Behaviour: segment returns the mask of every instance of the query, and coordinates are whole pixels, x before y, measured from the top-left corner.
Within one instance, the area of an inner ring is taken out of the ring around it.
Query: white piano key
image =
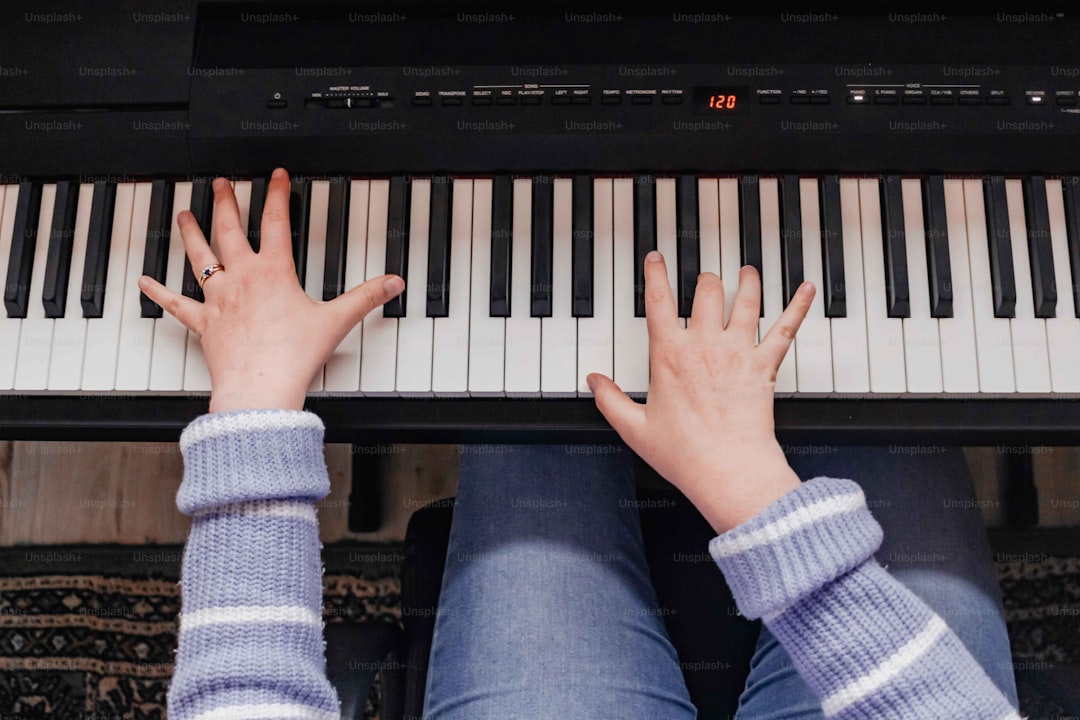
[[[450,284],[447,316],[434,318],[433,368],[432,389],[436,396],[462,396],[468,393],[470,284],[472,231],[472,180],[455,177],[453,187],[450,254]]]
[[[367,315],[363,323],[363,335],[360,376],[360,390],[366,395],[392,395],[395,390],[397,335],[397,318],[388,318],[383,316],[383,306],[379,306]],[[389,180],[370,180],[368,219],[368,233],[366,275],[368,280],[381,276],[385,273],[389,194]]]
[[[405,317],[398,319],[397,388],[399,394],[409,396],[431,396],[433,350],[433,318],[426,316],[428,262],[430,223],[431,181],[428,177],[411,180],[410,233],[408,255]],[[500,357],[500,384],[502,378]]]
[[[367,234],[369,195],[369,180],[351,180],[350,185],[345,276],[345,291],[350,290],[362,284],[366,278]],[[354,393],[360,390],[360,378],[362,339],[366,320],[351,329],[329,358],[325,368],[324,389],[333,392]]]
[[[677,228],[676,182],[674,178],[661,177],[656,179],[656,224],[657,250],[664,256],[669,285],[674,298],[678,298],[678,273]],[[686,328],[686,318],[679,318],[680,325]]]
[[[830,319],[835,393],[862,394],[870,392],[870,379],[864,280],[863,246],[860,209],[859,180],[855,178],[840,178],[841,216],[843,242],[846,315]]]
[[[472,238],[471,250],[472,254],[470,317],[468,363],[468,393],[475,396],[504,395],[505,318],[490,316],[492,228],[492,179],[474,179],[473,184]]]
[[[14,390],[46,390],[50,360],[54,320],[46,318],[42,302],[46,264],[57,188],[55,184],[45,184],[42,189],[38,227],[38,233],[32,270],[27,317],[21,322]]]
[[[81,298],[91,212],[93,203],[94,187],[93,183],[82,183],[80,187],[72,247],[72,252],[65,306],[64,317],[55,319],[47,387],[51,390],[76,390],[80,388],[88,320],[83,317]]]
[[[233,186],[238,208],[240,225],[246,235],[247,232],[250,212],[251,180],[241,180],[233,182]]]
[[[904,340],[902,319],[888,317],[887,311],[883,235],[878,178],[859,179],[865,308],[867,320],[867,335],[871,393],[902,393],[906,391],[906,380],[904,356]]]
[[[930,316],[929,281],[926,248],[926,236],[923,216],[921,180],[917,178],[904,178],[900,181],[903,203],[909,291],[910,317],[902,319],[904,338],[905,373],[908,393],[941,393],[943,389],[941,363],[941,353],[938,320]]]
[[[633,196],[634,191],[633,178],[614,178],[613,183],[613,261],[614,277],[613,292],[614,314],[614,381],[624,392],[636,397],[645,396],[649,386],[649,340],[646,317],[635,317],[634,273]]]
[[[1006,194],[1009,218],[1016,293],[1015,316],[1010,321],[1016,392],[1047,393],[1051,391],[1051,382],[1045,320],[1035,317],[1033,292],[1028,247],[1022,180],[1006,179]]]
[[[572,314],[572,210],[573,182],[571,178],[555,178],[553,194],[552,316],[541,318],[541,395],[552,397],[574,397],[577,391],[577,319]]]
[[[151,363],[156,319],[141,317],[140,291],[137,284],[143,270],[148,219],[152,193],[152,182],[135,183],[131,191],[128,246],[126,268],[123,278],[124,286],[119,339],[113,376],[109,381],[114,390],[144,391],[150,388]],[[120,194],[118,190],[116,207],[120,207]]]
[[[130,233],[135,192],[135,183],[119,183],[116,189],[103,313],[102,317],[88,323],[85,355],[82,372],[82,389],[89,391],[106,391],[114,389],[118,355],[121,339],[121,329],[125,307],[124,298],[127,293],[134,293],[136,309],[140,292],[137,286],[138,274],[131,280],[128,276]]]
[[[532,181],[528,178],[516,178],[513,182],[513,213],[511,273],[511,313],[506,322],[505,389],[508,396],[538,396],[540,392],[541,354],[541,318],[531,316],[531,206]]]
[[[718,181],[720,234],[720,275],[724,288],[725,302],[724,317],[725,327],[729,320],[738,290],[741,263],[739,209],[739,180],[735,178],[723,178]]]
[[[469,393],[469,317],[470,293],[469,280],[472,273],[472,179],[454,177],[453,208],[450,218],[450,292],[446,317],[434,317],[434,341],[432,347],[431,390],[437,396],[461,396]]]
[[[717,178],[698,178],[698,210],[700,241],[700,249],[699,264],[701,272],[711,272],[719,276],[721,271],[720,216],[718,182]]]
[[[800,327],[795,339],[796,376],[798,392],[803,395],[826,395],[833,390],[832,345],[830,320],[825,316],[824,303],[825,288],[822,261],[822,246],[818,182],[816,178],[799,178],[804,279],[813,283],[816,291],[810,308]]]
[[[1052,387],[1053,393],[1080,393],[1080,319],[1076,318],[1067,240],[1067,234],[1061,179],[1048,179],[1046,184],[1050,224],[1051,242],[1056,285],[1058,292],[1056,316],[1045,320],[1046,326]]]
[[[150,389],[154,391],[179,391],[184,387],[185,367],[189,345],[187,329],[173,316],[165,310],[161,318],[154,320],[154,329],[150,367]],[[177,182],[174,188],[172,216],[165,286],[179,293],[183,285],[183,274],[186,255],[177,220],[178,213],[191,208],[192,182]],[[139,188],[136,192],[136,203],[132,229],[132,239],[138,233],[145,243],[146,221],[141,217],[149,212],[149,189],[148,185],[146,212],[141,211],[139,200]],[[200,353],[199,360],[205,368],[205,363]],[[121,379],[118,373],[117,385],[119,389]]]
[[[326,242],[329,206],[329,194],[330,184],[328,180],[312,180],[311,185],[311,202],[308,232],[307,263],[304,287],[307,295],[317,302],[322,302],[324,282]],[[324,368],[319,368],[313,376],[308,388],[308,392],[319,392],[323,390],[324,380]]]
[[[1010,393],[1015,391],[1010,323],[1009,318],[998,318],[994,316],[993,292],[989,263],[989,252],[982,182],[977,179],[964,179],[964,189],[973,308],[980,387],[982,393]]]
[[[963,181],[958,179],[946,179],[944,183],[946,214],[953,295],[953,317],[938,319],[940,333],[943,387],[945,393],[975,393],[979,391],[979,380],[969,257]]]
[[[611,377],[614,371],[613,260],[613,210],[612,179],[600,178],[593,182],[593,261],[593,316],[578,318],[578,395],[582,397],[593,397],[586,381],[588,374],[596,372]]]
[[[0,390],[12,389],[14,383],[21,318],[8,318],[6,308],[0,305]],[[19,186],[15,184],[0,186],[0,193],[2,212],[0,216],[0,288],[6,282],[19,190]]]
[[[761,226],[763,304],[764,316],[759,321],[759,337],[763,338],[783,312],[784,306],[781,260],[778,183],[776,178],[761,178],[759,182]],[[778,397],[788,396],[797,391],[797,379],[796,374],[797,352],[796,344],[792,343],[777,372],[775,391]]]

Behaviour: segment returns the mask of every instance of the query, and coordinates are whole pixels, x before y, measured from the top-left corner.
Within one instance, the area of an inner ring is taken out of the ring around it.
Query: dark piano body
[[[276,165],[312,177],[475,176],[850,176],[1071,178],[1080,175],[1080,63],[1076,63],[1080,23],[1073,17],[1017,13],[938,17],[931,12],[859,16],[781,12],[751,16],[676,11],[651,14],[553,10],[547,15],[447,11],[440,16],[406,4],[361,8],[322,4],[174,2],[54,6],[9,1],[0,8],[0,178],[3,184],[191,179],[221,174],[236,178],[264,178]],[[1080,406],[1069,394],[975,393],[963,395],[781,397],[776,402],[777,433],[787,442],[858,443],[1075,444],[1080,435]],[[420,398],[311,395],[307,406],[324,418],[332,442],[591,442],[614,438],[590,398]],[[0,391],[0,438],[171,440],[208,405],[206,394],[32,392]],[[512,86],[512,104],[482,86]],[[556,84],[587,88],[579,102]],[[719,94],[736,107],[708,108]]]

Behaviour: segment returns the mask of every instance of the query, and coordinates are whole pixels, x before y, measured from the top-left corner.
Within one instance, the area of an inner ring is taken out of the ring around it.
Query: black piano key
[[[247,232],[250,245],[253,251],[258,252],[261,244],[261,221],[264,207],[268,180],[262,176],[251,180],[248,225]]]
[[[953,317],[953,301],[951,269],[943,176],[935,175],[925,179],[922,184],[923,211],[926,240],[931,317],[938,318]]]
[[[489,316],[494,317],[509,317],[511,308],[513,190],[513,178],[508,175],[496,176],[493,182],[492,195],[490,293]]]
[[[799,176],[787,175],[778,182],[780,209],[781,261],[785,307],[790,303],[803,279],[803,262],[800,188]]]
[[[646,317],[645,300],[644,259],[649,252],[657,248],[655,209],[655,177],[646,175],[635,177],[634,198],[634,237],[635,317]],[[673,258],[664,258],[667,263],[673,262]]]
[[[572,316],[577,317],[593,317],[594,249],[593,218],[593,179],[588,176],[576,176],[573,181],[572,256]]]
[[[989,248],[989,258],[994,300],[994,308],[995,318],[1015,317],[1016,288],[1012,256],[1011,235],[1008,212],[1005,179],[1002,175],[985,179],[983,186]]]
[[[76,182],[68,181],[61,181],[56,184],[55,202],[47,256],[42,297],[46,318],[64,318],[70,277],[75,225],[80,185]]]
[[[151,195],[144,254],[143,273],[164,284],[166,280],[173,211],[173,197],[174,185],[168,181],[160,179],[152,182]],[[161,318],[164,310],[143,293],[140,293],[140,317],[145,318]]]
[[[9,317],[16,318],[26,318],[29,304],[29,293],[33,262],[36,250],[42,186],[28,181],[20,183],[19,187],[7,276],[5,280],[4,298],[5,308]]]
[[[741,266],[751,265],[755,268],[760,278],[762,271],[760,198],[758,176],[743,176],[739,182],[740,262]],[[764,317],[764,302],[760,300],[760,317]]]
[[[1056,313],[1057,292],[1051,242],[1049,212],[1047,202],[1045,176],[1030,176],[1022,180],[1027,236],[1034,301],[1035,316],[1039,318],[1054,318]]]
[[[189,209],[199,226],[205,238],[210,242],[213,206],[213,192],[210,179],[203,177],[193,179]],[[203,303],[204,297],[201,285],[197,281],[195,274],[196,270],[192,268],[189,258],[185,255],[185,265],[181,292],[185,296]],[[198,268],[197,272],[202,272],[205,268]]]
[[[825,313],[827,317],[846,317],[846,288],[843,247],[842,218],[839,177],[835,175],[827,175],[819,179],[820,219],[822,243],[822,260],[825,301]]]
[[[408,242],[410,211],[410,180],[403,176],[393,176],[390,181],[389,193],[385,272],[398,275],[407,280]],[[383,305],[383,317],[402,318],[405,314],[405,296],[403,291]]]
[[[910,317],[910,302],[906,248],[906,239],[902,192],[902,179],[898,176],[887,176],[879,184],[880,189],[885,268],[887,316],[894,318]]]
[[[94,183],[91,211],[89,222],[86,254],[83,272],[80,298],[84,318],[101,318],[103,314],[108,265],[111,252],[112,226],[115,205],[116,183],[105,180]]]
[[[533,177],[532,191],[531,282],[531,317],[552,317],[553,249],[553,196],[554,178],[549,176]]]
[[[1072,176],[1063,179],[1063,192],[1066,223],[1068,251],[1071,269],[1072,290],[1074,302],[1074,314],[1080,319],[1080,177]]]
[[[427,296],[426,317],[448,317],[450,262],[450,228],[452,204],[452,179],[448,177],[433,177],[431,183]]]
[[[689,318],[691,314],[698,276],[700,272],[700,235],[698,217],[698,182],[695,175],[681,175],[676,184],[678,279],[678,312],[680,317]]]
[[[324,301],[330,301],[345,292],[345,272],[347,257],[347,246],[348,218],[350,191],[350,182],[348,178],[335,177],[330,180],[329,186],[328,209],[322,297]]]
[[[292,245],[294,262],[300,285],[303,289],[306,279],[308,247],[308,233],[310,220],[311,198],[311,185],[308,177],[292,177],[290,184],[290,197],[289,210],[291,225]]]

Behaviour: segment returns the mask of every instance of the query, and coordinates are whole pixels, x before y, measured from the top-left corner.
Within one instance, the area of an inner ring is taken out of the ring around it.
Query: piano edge
[[[857,397],[778,398],[774,407],[778,440],[785,446],[897,445],[897,453],[932,452],[933,446],[998,446],[1005,453],[1029,446],[1080,446],[1080,405],[1073,396],[948,396],[876,398]],[[311,395],[304,408],[320,416],[326,427],[325,442],[364,444],[581,444],[618,442],[618,437],[596,408],[592,398],[474,398],[330,397]],[[208,410],[207,394],[141,397],[112,393],[77,395],[0,395],[0,440],[176,442],[186,424]],[[790,452],[816,452],[808,447],[800,451],[791,446]]]

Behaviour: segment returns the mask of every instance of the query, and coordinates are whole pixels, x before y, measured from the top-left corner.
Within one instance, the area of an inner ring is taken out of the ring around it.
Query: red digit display
[[[694,114],[707,115],[740,113],[744,112],[745,99],[749,93],[749,88],[743,87],[699,86],[694,88],[693,95],[693,110]]]

